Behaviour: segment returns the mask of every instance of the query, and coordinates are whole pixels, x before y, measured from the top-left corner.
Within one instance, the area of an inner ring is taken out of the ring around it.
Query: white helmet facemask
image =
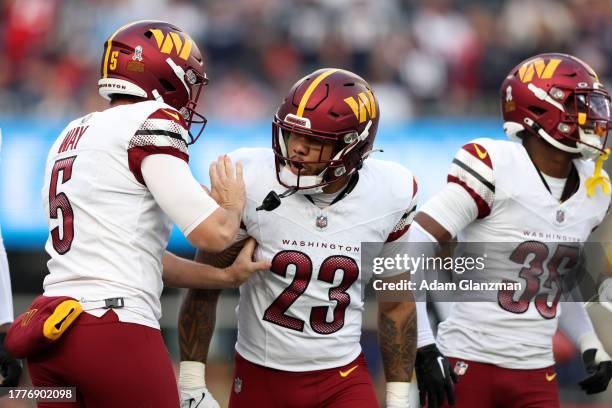
[[[598,158],[603,148],[604,138],[597,134],[593,128],[585,127],[586,121],[586,116],[580,112],[577,126],[579,137],[575,147],[569,146],[554,138],[533,120],[527,117],[524,118],[524,123],[508,122],[503,123],[505,132],[510,139],[515,141],[518,139],[517,134],[521,131],[525,129],[525,125],[533,129],[537,129],[537,133],[551,145],[558,149],[569,153],[580,154],[582,158],[589,160],[593,160]],[[547,92],[531,83],[527,87],[534,95],[540,99],[548,102],[558,110],[565,112],[565,108],[558,102],[553,99]],[[590,106],[586,108],[600,115],[605,115],[609,118],[609,105],[606,99],[593,98],[589,102]],[[586,105],[587,101],[581,101]]]

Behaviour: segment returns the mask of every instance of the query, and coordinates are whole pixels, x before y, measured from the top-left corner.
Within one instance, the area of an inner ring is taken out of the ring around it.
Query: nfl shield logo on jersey
[[[235,393],[238,394],[241,392],[242,386],[242,379],[238,377],[234,379],[234,386],[233,388]]]
[[[558,210],[556,213],[556,219],[557,223],[563,223],[565,218],[565,212],[562,210]]]
[[[468,364],[463,361],[458,361],[455,366],[453,371],[457,376],[461,376],[465,374],[468,368]]]
[[[328,224],[328,220],[327,216],[323,215],[319,215],[316,219],[316,227],[320,229],[324,229],[326,228]]]

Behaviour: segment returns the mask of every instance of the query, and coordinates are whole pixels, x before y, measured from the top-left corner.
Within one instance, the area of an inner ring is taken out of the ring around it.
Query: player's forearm
[[[216,307],[221,290],[189,290],[183,302],[179,315],[179,344],[182,361],[195,361],[206,362],[210,343],[215,328],[216,318]],[[197,251],[195,258],[195,263],[210,265],[211,267],[226,268],[232,264],[247,241],[243,240],[236,243],[221,253],[215,254],[203,251]]]
[[[215,328],[216,318],[216,308],[220,290],[188,290],[187,295],[184,300],[179,315],[179,341],[181,361],[197,361],[205,363],[207,359],[210,342]]]
[[[233,276],[224,269],[202,264],[179,257],[171,253],[166,251],[163,257],[163,281],[165,286],[182,288],[203,289],[218,289],[234,287]]]
[[[417,326],[416,311],[414,302],[379,302],[378,329],[379,341],[385,375],[387,382],[409,382],[411,379],[415,361],[417,340]]]
[[[221,239],[225,244],[223,249],[227,249],[233,243],[237,233],[240,228],[242,216],[242,210],[238,208],[223,208],[225,217],[220,220],[218,225],[217,230]]]
[[[226,250],[233,242],[240,227],[241,219],[241,210],[232,208],[227,208],[219,207],[209,216],[203,221],[187,235],[187,239],[192,245],[201,250],[216,253]]]

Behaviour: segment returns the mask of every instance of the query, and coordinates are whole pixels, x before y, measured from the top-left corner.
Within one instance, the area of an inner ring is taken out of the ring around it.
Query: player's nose
[[[294,136],[294,137],[291,144],[291,153],[297,155],[304,156],[308,155],[309,149],[309,145],[305,136]]]

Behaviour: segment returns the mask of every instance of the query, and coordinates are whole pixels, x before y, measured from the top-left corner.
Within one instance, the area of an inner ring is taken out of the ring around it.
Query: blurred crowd
[[[511,68],[522,59],[539,52],[556,51],[572,53],[592,65],[605,83],[612,77],[612,1],[606,0],[98,0],[3,0],[0,12],[0,116],[31,115],[64,118],[82,112],[104,109],[104,101],[97,96],[97,83],[104,40],[120,25],[135,19],[161,19],[175,23],[191,34],[205,55],[205,69],[212,81],[205,91],[200,110],[210,118],[231,121],[267,120],[292,84],[303,75],[319,67],[339,67],[354,70],[369,81],[378,95],[385,120],[403,120],[419,115],[496,115],[498,86]]]

